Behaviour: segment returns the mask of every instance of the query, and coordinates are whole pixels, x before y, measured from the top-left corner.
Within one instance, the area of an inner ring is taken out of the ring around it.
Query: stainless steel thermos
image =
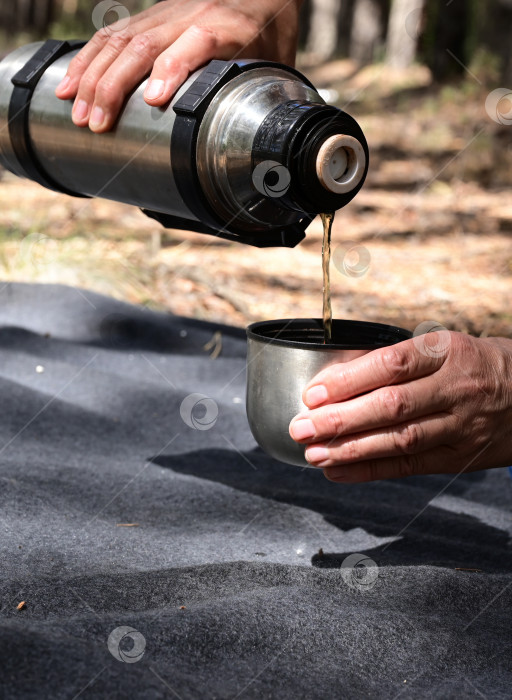
[[[17,48],[0,63],[0,164],[17,175],[29,178],[49,188],[75,196],[102,197],[135,205],[167,227],[199,231],[259,246],[294,246],[304,237],[306,227],[316,214],[336,210],[346,205],[362,187],[368,168],[368,147],[362,131],[354,119],[337,108],[326,105],[311,83],[299,72],[287,66],[263,61],[213,61],[189,78],[166,108],[149,107],[143,99],[144,82],[130,95],[113,131],[96,135],[86,128],[77,128],[71,121],[72,101],[61,101],[54,94],[79,43],[50,40]]]

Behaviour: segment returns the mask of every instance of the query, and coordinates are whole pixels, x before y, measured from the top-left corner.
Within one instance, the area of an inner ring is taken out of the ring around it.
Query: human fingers
[[[429,375],[438,370],[445,362],[448,353],[432,353],[421,351],[416,337],[393,345],[375,350],[348,362],[331,365],[319,373],[305,388],[303,394],[303,401],[308,408],[314,408],[326,404],[345,400],[381,387],[399,383]],[[437,333],[430,333],[429,343],[436,343]]]
[[[457,454],[456,450],[449,446],[441,446],[422,453],[384,459],[375,459],[350,465],[342,465],[323,468],[323,472],[328,480],[339,483],[359,483],[418,475],[451,473],[457,474],[486,468],[485,459],[485,447],[475,454],[467,455],[463,457]]]
[[[314,466],[325,467],[348,465],[369,460],[400,457],[424,452],[448,443],[452,443],[457,437],[458,425],[457,419],[450,413],[439,413],[427,417],[393,426],[333,440],[316,442],[307,446],[305,456],[308,462]]]
[[[108,66],[108,58],[104,58],[104,51],[93,62],[82,78],[72,114],[74,123],[80,126],[88,126],[95,132],[104,132],[112,127],[118,115],[126,96],[149,72],[155,60],[165,49],[169,41],[168,31],[163,29],[155,29],[136,35],[112,63]]]
[[[224,54],[228,55],[231,50],[229,46],[220,44],[219,36],[216,30],[204,26],[192,25],[176,39],[172,45],[160,54],[156,60],[144,94],[145,101],[151,105],[162,105],[169,101],[176,91],[192,72],[214,58],[223,58]]]
[[[89,126],[96,131],[104,131],[112,126],[126,96],[150,71],[155,59],[175,37],[169,35],[169,26],[146,29],[151,23],[147,21],[137,23],[134,27],[113,33],[108,42],[91,62],[80,79],[72,113],[73,122],[78,126]]]
[[[114,124],[126,96],[145,76],[153,68],[151,78],[145,92],[145,98],[148,104],[158,106],[166,103],[188,76],[192,72],[215,57],[219,58],[228,57],[233,51],[233,43],[228,37],[219,45],[217,31],[206,27],[193,25],[180,34],[180,25],[175,26],[171,36],[168,25],[137,34],[126,44],[126,35],[114,35],[112,40],[93,61],[81,79],[72,114],[73,122],[79,126],[88,126],[97,133],[109,130]]]
[[[153,18],[161,11],[158,5],[131,17],[121,17],[117,22],[99,29],[80,51],[73,57],[68,66],[66,74],[56,89],[56,96],[61,99],[72,99],[76,97],[81,79],[92,63],[100,54],[104,53],[102,60],[107,61],[107,65],[111,64],[137,32],[142,32],[156,25],[157,20]]]
[[[290,424],[290,436],[298,442],[309,443],[346,436],[397,424],[424,416],[434,414],[447,408],[450,402],[444,394],[442,386],[431,376],[401,384],[387,386],[349,400],[325,405],[319,408],[304,412],[293,418]]]

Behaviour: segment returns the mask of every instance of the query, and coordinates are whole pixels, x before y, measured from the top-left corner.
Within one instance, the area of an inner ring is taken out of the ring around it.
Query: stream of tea
[[[324,213],[320,214],[323,225],[322,265],[323,273],[323,318],[324,344],[332,342],[332,311],[330,287],[330,269],[331,247],[331,235],[334,218],[334,212],[330,213]]]

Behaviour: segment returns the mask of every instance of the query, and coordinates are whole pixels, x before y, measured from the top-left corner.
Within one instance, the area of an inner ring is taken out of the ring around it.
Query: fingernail
[[[81,99],[74,104],[73,110],[73,117],[78,121],[84,120],[87,116],[89,109],[88,103]]]
[[[314,436],[316,432],[315,427],[313,423],[310,419],[301,419],[291,424],[290,428],[290,432],[293,439],[297,440],[301,440],[310,438]]]
[[[148,82],[144,95],[145,99],[153,100],[158,98],[163,92],[165,84],[163,80],[158,79],[154,79]]]
[[[105,118],[105,113],[101,107],[95,106],[91,112],[91,116],[89,122],[89,127],[94,128],[100,127],[103,123]]]
[[[329,452],[327,448],[318,446],[313,446],[306,449],[305,456],[308,462],[318,464],[322,463],[328,460],[329,456]]]
[[[313,387],[306,392],[305,397],[305,401],[306,405],[310,406],[315,406],[320,404],[326,401],[328,397],[328,393],[326,387],[322,385],[318,385]]]
[[[69,76],[67,75],[66,75],[61,82],[57,87],[57,90],[61,91],[66,89],[69,85],[71,81]]]

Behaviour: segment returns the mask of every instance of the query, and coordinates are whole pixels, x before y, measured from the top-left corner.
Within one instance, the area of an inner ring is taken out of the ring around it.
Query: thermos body
[[[368,166],[368,148],[362,131],[350,115],[327,105],[306,78],[292,68],[263,61],[214,61],[188,78],[166,108],[151,107],[143,100],[145,81],[129,96],[113,131],[99,135],[74,125],[71,119],[72,102],[59,100],[54,93],[78,49],[71,44],[51,40],[18,48],[0,63],[0,164],[17,175],[33,179],[48,187],[78,196],[101,197],[138,206],[168,227],[186,228],[257,245],[294,245],[303,238],[305,229],[316,213],[338,209],[352,199],[364,182]]]
[[[170,159],[170,139],[176,115],[172,108],[161,109],[149,107],[143,100],[144,83],[138,87],[127,102],[114,131],[98,136],[86,128],[76,128],[71,119],[72,102],[57,99],[54,91],[65,75],[68,65],[77,50],[64,55],[49,66],[40,79],[34,90],[30,106],[30,139],[38,161],[52,179],[83,195],[102,197],[194,220],[195,216],[185,205],[175,185]],[[8,110],[13,89],[11,79],[42,44],[37,43],[18,48],[0,63],[0,163],[16,174],[21,175],[13,153],[7,128]],[[193,75],[181,88],[173,101],[174,103],[193,80]]]

